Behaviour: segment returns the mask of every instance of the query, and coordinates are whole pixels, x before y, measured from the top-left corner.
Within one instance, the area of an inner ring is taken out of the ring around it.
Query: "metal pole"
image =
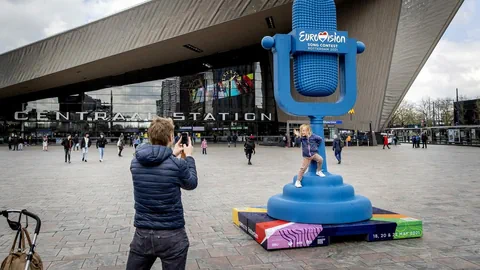
[[[359,146],[359,130],[356,131],[357,135],[356,133],[357,146]]]
[[[436,122],[435,119],[436,121],[435,116],[435,102],[433,102],[433,107],[432,105],[433,111],[432,109],[433,113],[433,120],[432,123],[433,121],[433,126],[436,126]]]
[[[323,116],[310,116],[310,121],[313,133],[314,133],[318,135],[323,139],[320,146],[319,147],[318,151],[319,155],[323,158],[322,170],[323,172],[327,172],[327,163],[325,147],[324,127],[323,126]],[[316,172],[317,170],[317,162],[313,161],[312,161],[309,166],[308,172]]]
[[[372,144],[373,142],[373,137],[372,124],[372,120],[371,122],[370,120],[369,125],[370,130],[368,138],[368,143],[370,140],[371,137],[372,139]],[[369,147],[369,142],[368,145]]]

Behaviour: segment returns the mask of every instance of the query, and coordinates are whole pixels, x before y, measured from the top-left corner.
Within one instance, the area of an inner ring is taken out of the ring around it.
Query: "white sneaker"
[[[317,171],[316,175],[320,176],[321,177],[325,177],[326,175],[321,171]]]
[[[297,180],[295,183],[295,187],[300,188],[302,187],[301,182]]]

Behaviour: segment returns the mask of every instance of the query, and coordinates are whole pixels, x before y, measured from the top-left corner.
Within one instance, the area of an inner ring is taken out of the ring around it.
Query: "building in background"
[[[263,36],[291,32],[291,0],[244,1],[240,0],[200,1],[187,0],[177,1],[159,0],[148,2],[122,12],[0,55],[0,137],[13,132],[36,136],[47,134],[63,136],[67,133],[92,133],[94,137],[101,132],[114,136],[145,131],[153,115],[174,117],[177,130],[188,130],[208,135],[241,134],[280,135],[308,119],[289,115],[277,109],[273,92],[272,65],[271,52],[261,49],[260,42]],[[327,139],[342,130],[383,130],[459,8],[463,0],[336,0],[338,29],[348,31],[350,36],[362,41],[367,45],[367,50],[357,58],[358,99],[354,107],[355,114],[328,119],[326,134]],[[324,98],[312,98],[299,95],[292,86],[292,92],[295,98],[302,101],[333,102],[339,98],[337,94]]]
[[[467,100],[459,101],[454,103],[454,121],[455,125],[480,125],[480,99],[475,99],[471,100]]]

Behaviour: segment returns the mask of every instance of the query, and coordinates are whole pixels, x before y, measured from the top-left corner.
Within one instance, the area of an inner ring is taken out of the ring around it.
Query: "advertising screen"
[[[202,102],[238,96],[244,94],[254,93],[253,73],[244,75],[240,75],[236,74],[230,77],[231,76],[224,77],[225,80],[219,81],[215,84],[209,84],[205,86],[201,83],[191,83],[195,85],[188,89],[190,96],[190,102],[195,103],[202,103]]]

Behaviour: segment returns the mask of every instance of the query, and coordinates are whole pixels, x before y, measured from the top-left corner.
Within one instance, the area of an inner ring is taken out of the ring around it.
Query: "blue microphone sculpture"
[[[336,30],[336,8],[333,0],[295,0],[293,4],[293,23],[292,32],[288,34],[278,34],[273,37],[263,37],[262,46],[266,49],[271,49],[273,54],[274,74],[274,93],[278,106],[288,114],[299,116],[307,116],[311,119],[312,132],[324,138],[323,122],[324,116],[340,116],[345,114],[354,106],[356,99],[356,55],[363,52],[365,48],[364,44],[348,37],[348,33]],[[298,176],[294,177],[292,182],[284,186],[283,193],[270,198],[267,205],[267,214],[274,218],[294,222],[320,224],[341,224],[369,220],[372,216],[372,206],[370,201],[363,196],[355,195],[354,188],[350,185],[343,183],[343,178],[339,175],[330,174],[327,169],[324,139],[318,147],[318,152],[323,159],[322,168],[317,168],[317,162],[310,162],[309,171],[303,177],[302,182],[303,188],[294,187]],[[340,97],[336,103],[323,103],[299,102],[294,100],[290,91],[290,58],[293,54],[294,78],[294,84],[297,91],[304,96],[323,97],[333,94],[339,85]]]
[[[334,54],[321,54],[313,52],[299,52],[294,59],[294,83],[295,87],[299,93],[306,96],[321,97],[328,96],[334,93],[337,87],[338,77],[338,57]],[[293,3],[292,28],[294,32],[298,29],[321,29],[325,31],[318,38],[327,38],[326,33],[337,31],[336,10],[335,5],[333,1],[322,1],[298,0]]]

